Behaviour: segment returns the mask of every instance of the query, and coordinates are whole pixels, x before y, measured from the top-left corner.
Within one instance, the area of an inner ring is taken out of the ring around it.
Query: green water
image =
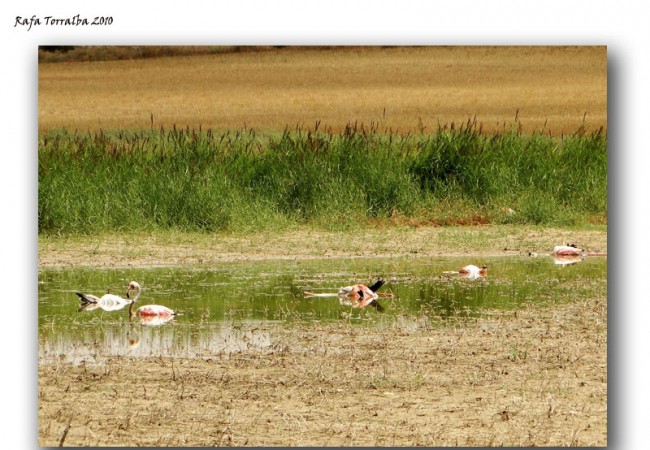
[[[551,257],[530,258],[524,257],[441,258],[402,258],[296,261],[238,262],[207,266],[137,269],[51,269],[39,271],[39,362],[46,363],[61,360],[76,362],[93,362],[109,356],[135,356],[220,357],[244,349],[273,347],[270,330],[276,327],[330,323],[344,323],[359,327],[390,327],[411,328],[444,326],[449,320],[480,316],[486,310],[519,308],[531,303],[550,303],[570,301],[607,295],[607,259],[602,257],[592,257],[574,265],[564,266],[556,265]],[[142,293],[136,305],[157,304],[168,306],[180,314],[171,321],[159,326],[149,326],[129,321],[128,307],[117,311],[78,311],[80,303],[74,292],[80,291],[100,296],[107,292],[125,296],[127,284],[133,280],[141,283]],[[336,293],[339,287],[361,282],[368,284],[379,276],[387,281],[379,292],[392,292],[395,298],[380,299],[384,312],[371,308],[361,310],[340,304],[338,298],[305,298],[303,292]],[[472,280],[442,274],[470,263],[477,265],[488,264],[489,270],[487,278]]]

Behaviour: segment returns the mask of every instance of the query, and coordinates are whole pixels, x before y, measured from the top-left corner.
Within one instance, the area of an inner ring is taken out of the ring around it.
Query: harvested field
[[[280,130],[297,126],[311,128],[319,121],[321,129],[341,130],[350,122],[404,133],[435,130],[439,125],[461,124],[475,117],[485,133],[518,127],[524,132],[543,131],[556,135],[573,133],[581,127],[590,130],[607,127],[607,47],[352,47],[318,48],[291,47],[280,49],[116,61],[39,63],[39,130],[61,127],[82,130],[163,127],[200,127],[218,130],[250,128],[257,130]]]

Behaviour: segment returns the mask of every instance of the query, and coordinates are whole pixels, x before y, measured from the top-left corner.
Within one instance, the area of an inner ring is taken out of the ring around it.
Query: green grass
[[[260,135],[251,130],[219,133],[191,129],[147,130],[82,133],[60,130],[39,135],[39,190],[38,217],[40,234],[85,234],[106,231],[149,231],[174,229],[184,231],[214,232],[221,230],[244,232],[267,231],[307,224],[326,229],[349,229],[374,221],[435,224],[504,223],[573,226],[607,222],[607,139],[600,133],[553,138],[539,134],[524,136],[514,132],[487,136],[470,127],[452,130],[443,128],[434,133],[402,136],[351,126],[341,134],[300,130]],[[516,214],[504,214],[502,207],[512,208]]]

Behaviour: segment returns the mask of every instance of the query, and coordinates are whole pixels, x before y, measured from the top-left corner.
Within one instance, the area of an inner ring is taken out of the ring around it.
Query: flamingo
[[[566,245],[559,245],[554,247],[552,255],[554,258],[554,264],[564,266],[578,263],[585,260],[585,253],[574,244],[567,243]]]
[[[137,310],[133,311],[133,306],[140,295],[141,291],[140,285],[137,282],[131,281],[128,286],[126,295],[127,299],[130,299],[133,290],[135,294],[132,300],[130,300],[129,312],[130,317],[136,317],[140,318],[147,317],[159,317],[170,318],[176,315],[176,312],[167,307],[160,305],[145,305],[138,308]]]
[[[108,293],[104,295],[100,298],[91,294],[85,294],[77,291],[76,294],[80,299],[82,303],[78,310],[79,311],[89,311],[100,308],[106,311],[115,311],[123,308],[130,302],[120,297],[120,296]]]
[[[385,284],[385,280],[379,280],[369,287],[363,284],[357,284],[340,288],[338,293],[323,293],[317,294],[305,291],[305,297],[330,297],[337,296],[343,304],[358,308],[365,308],[370,305],[381,312],[385,310],[377,301],[378,298],[392,298],[395,296],[391,293],[377,293],[376,291]]]
[[[469,264],[461,268],[457,271],[446,271],[442,273],[447,274],[459,274],[464,277],[471,279],[476,279],[487,276],[487,265],[484,265],[481,267]]]
[[[147,326],[151,326],[153,327],[162,325],[174,319],[176,315],[140,315],[135,318],[139,324]]]
[[[383,307],[377,302],[377,298],[393,298],[393,293],[377,293],[378,289],[382,287],[386,282],[383,280],[379,280],[370,287],[362,284],[357,284],[341,288],[338,294],[339,298],[343,299],[344,298],[351,302],[354,307],[364,308],[368,306],[374,306],[379,312],[383,311]]]
[[[580,256],[583,254],[583,250],[578,248],[575,244],[567,244],[565,245],[559,245],[554,247],[553,251],[553,255],[558,256]]]
[[[570,256],[583,256],[581,257],[590,256],[607,256],[607,253],[597,252],[586,252],[582,249],[578,248],[575,244],[568,244],[564,245],[560,245],[554,247],[552,255],[557,257]]]

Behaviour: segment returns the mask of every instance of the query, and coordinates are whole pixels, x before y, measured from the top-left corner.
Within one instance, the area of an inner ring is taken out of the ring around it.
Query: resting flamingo
[[[381,312],[385,310],[377,301],[378,298],[392,298],[395,296],[391,293],[377,293],[376,291],[385,284],[385,280],[379,280],[369,287],[363,284],[357,284],[340,288],[338,293],[320,293],[304,292],[305,297],[330,297],[337,296],[343,304],[358,308],[365,308],[370,305]]]
[[[120,297],[120,296],[108,293],[104,295],[100,298],[91,294],[84,294],[80,292],[76,292],[76,294],[80,299],[82,303],[78,310],[79,311],[91,311],[95,309],[100,308],[106,311],[115,311],[123,308],[131,302]]]
[[[553,251],[553,255],[558,256],[580,256],[583,254],[583,250],[579,248],[574,244],[567,244],[565,245],[559,245],[554,247]]]
[[[135,294],[132,300],[130,300],[129,313],[130,317],[171,317],[177,314],[175,313],[176,312],[167,307],[160,305],[145,305],[138,308],[137,310],[133,311],[133,306],[139,297],[141,292],[140,286],[137,282],[133,281],[129,283],[126,295],[127,299],[131,298],[132,290]]]
[[[444,271],[443,274],[459,274],[464,277],[471,279],[476,279],[487,276],[487,265],[484,265],[481,267],[469,264],[461,268],[457,271]]]

